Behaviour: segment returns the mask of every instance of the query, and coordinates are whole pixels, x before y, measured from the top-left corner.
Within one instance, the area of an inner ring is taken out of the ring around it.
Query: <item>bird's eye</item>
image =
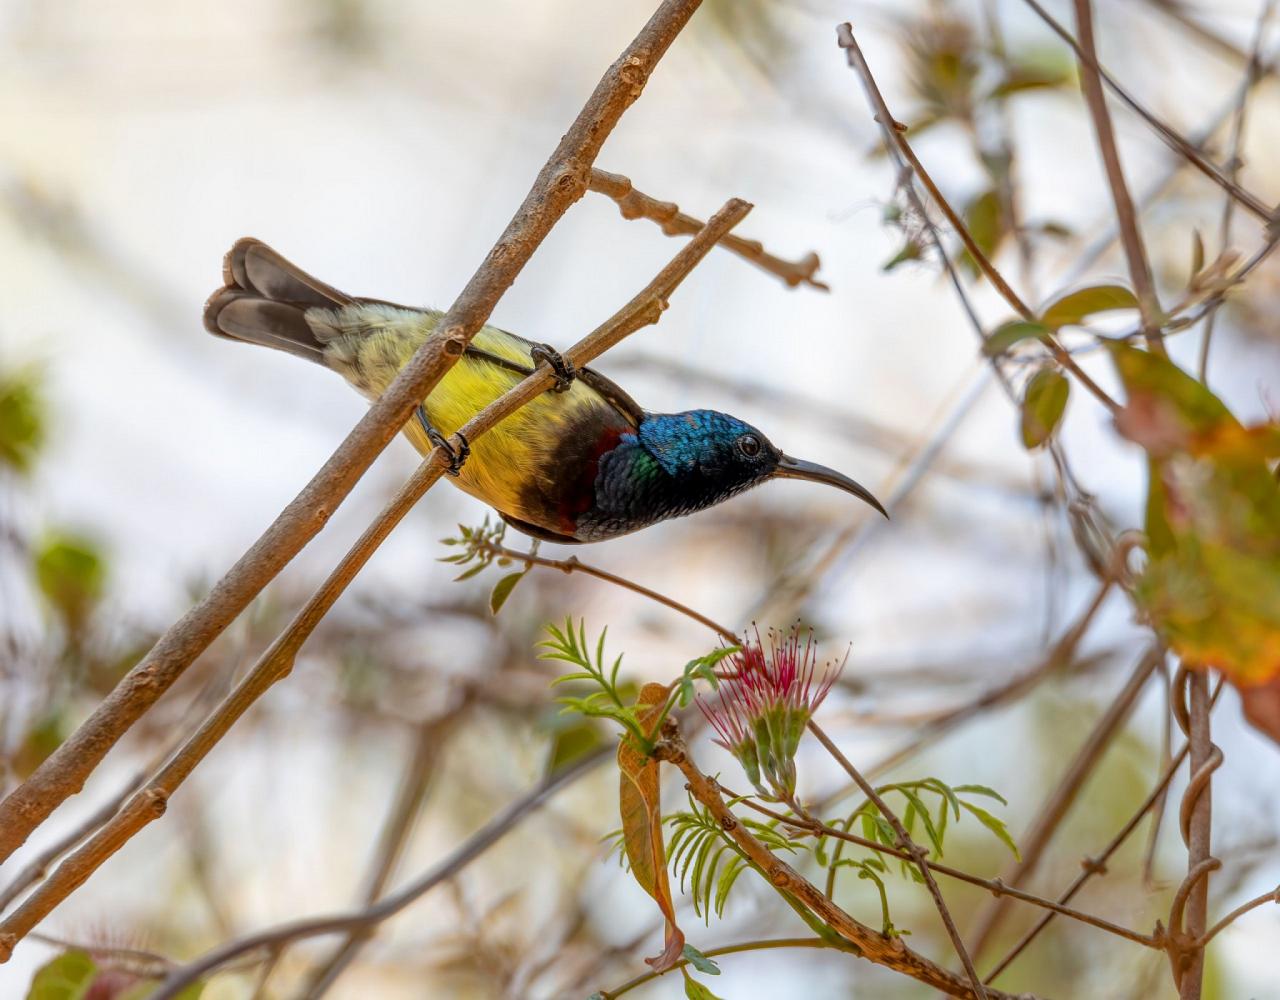
[[[740,451],[747,457],[755,457],[760,453],[762,445],[759,438],[753,434],[743,434],[737,441],[737,445]]]

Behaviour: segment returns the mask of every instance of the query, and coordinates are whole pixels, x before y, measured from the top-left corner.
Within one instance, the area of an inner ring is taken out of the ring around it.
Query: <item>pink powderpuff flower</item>
[[[757,629],[745,636],[741,650],[724,660],[731,676],[718,685],[719,701],[714,705],[698,695],[697,704],[718,735],[715,741],[737,757],[751,783],[763,796],[789,802],[794,795],[796,780],[794,757],[807,724],[841,672],[848,657],[818,665],[812,630],[803,633],[798,625],[783,633],[771,628],[767,633],[767,649]]]

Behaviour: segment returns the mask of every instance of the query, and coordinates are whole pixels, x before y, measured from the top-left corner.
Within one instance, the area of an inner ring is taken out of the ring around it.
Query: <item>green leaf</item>
[[[899,251],[881,265],[882,272],[890,272],[905,262],[922,259],[923,251],[921,244],[913,239],[907,241]]]
[[[499,579],[492,590],[490,597],[490,609],[492,614],[496,615],[505,603],[516,586],[528,571],[528,569],[506,575]]]
[[[486,562],[479,562],[456,577],[454,578],[454,582],[459,582],[464,581],[477,575],[488,567]]]
[[[145,1000],[154,994],[161,984],[154,980],[145,980],[135,984],[123,993],[118,995],[114,1000]],[[203,992],[204,982],[196,982],[187,987],[178,994],[176,1000],[199,1000]]]
[[[1045,368],[1036,373],[1029,381],[1024,393],[1021,412],[1021,430],[1022,442],[1027,449],[1033,449],[1046,443],[1062,418],[1069,397],[1070,383],[1056,368]]]
[[[1003,843],[1007,846],[1017,860],[1021,860],[1019,852],[1003,821],[985,810],[967,801],[961,800],[961,806],[972,814]]]
[[[691,976],[682,968],[684,976],[685,997],[689,1000],[722,1000],[703,984]]]
[[[1032,90],[1054,89],[1062,87],[1072,80],[1070,69],[1063,67],[1028,65],[1014,65],[1009,67],[1004,78],[991,90],[990,97],[998,99]]]
[[[1041,319],[1044,324],[1053,329],[1069,325],[1078,325],[1091,316],[1104,312],[1123,309],[1136,309],[1140,306],[1133,292],[1125,286],[1111,284],[1094,286],[1067,293],[1054,301],[1044,309]]]
[[[585,719],[562,728],[557,732],[549,750],[545,772],[547,776],[552,775],[601,746],[604,740],[598,727]]]
[[[45,406],[40,396],[36,376],[32,373],[0,375],[0,464],[6,464],[21,474],[31,471],[45,438],[44,413]]]
[[[976,794],[992,798],[998,801],[1003,805],[1007,806],[1008,802],[1001,794],[988,786],[977,784],[967,784],[956,786],[952,791],[959,793]]]
[[[106,564],[95,542],[83,536],[69,533],[51,535],[41,543],[35,555],[35,574],[40,591],[72,630],[78,630],[101,597],[105,588]]]
[[[36,971],[25,1000],[82,1000],[88,992],[98,971],[96,964],[85,951],[73,950],[62,953]]]
[[[696,969],[706,975],[720,975],[721,971],[718,965],[693,946],[686,943],[683,950],[683,957]]]
[[[1005,234],[1005,225],[999,196],[993,188],[978,195],[966,205],[963,214],[966,226],[975,243],[984,256],[991,257],[998,248]],[[979,269],[977,261],[966,250],[958,260],[972,274],[977,274]]]
[[[983,343],[982,352],[986,357],[994,357],[1003,353],[1016,344],[1024,340],[1033,339],[1042,340],[1053,332],[1042,323],[1017,319],[1006,322],[996,329]]]

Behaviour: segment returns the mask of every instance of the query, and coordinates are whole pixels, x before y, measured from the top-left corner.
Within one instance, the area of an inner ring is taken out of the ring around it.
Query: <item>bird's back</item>
[[[440,321],[440,312],[350,297],[312,278],[258,241],[242,240],[231,250],[224,272],[227,284],[206,305],[206,327],[218,335],[282,349],[334,369],[371,401],[379,396]],[[567,391],[542,393],[475,442],[456,484],[535,534],[572,541],[578,514],[592,504],[597,459],[637,426],[638,409],[621,390],[597,374],[572,382]],[[432,427],[449,436],[480,410],[518,383],[532,366],[530,341],[487,325],[423,403]],[[418,451],[426,454],[432,447],[422,426],[415,419],[404,430]]]

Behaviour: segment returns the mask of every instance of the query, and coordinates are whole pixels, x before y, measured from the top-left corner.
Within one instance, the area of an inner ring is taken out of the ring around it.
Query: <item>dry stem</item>
[[[906,946],[900,938],[887,936],[854,919],[790,866],[776,856],[748,830],[728,808],[716,783],[700,771],[690,758],[678,731],[670,730],[655,749],[655,756],[678,767],[684,776],[691,795],[708,810],[725,832],[775,889],[795,900],[826,924],[851,946],[851,950],[870,961],[903,974],[952,996],[976,1000],[980,995],[967,980],[944,969]],[[989,1000],[1017,1000],[1011,995],[995,990],[986,990]]]
[[[626,110],[639,97],[653,69],[700,4],[700,0],[666,0],[603,77],[545,165],[507,228],[441,321],[434,336],[424,344],[310,482],[206,596],[169,629],[88,718],[24,783],[0,803],[0,860],[1,864],[60,803],[82,788],[87,777],[119,739],[320,529],[375,459],[453,364],[558,220],[587,189],[589,172],[602,146]],[[8,954],[0,938],[0,959]]]
[[[965,247],[979,268],[1009,305],[1025,320],[1036,321],[1036,315],[1017,294],[981,250],[962,219],[946,199],[904,137],[905,127],[892,116],[849,25],[845,23],[837,27],[838,43],[846,52],[849,65],[857,72],[875,112],[887,145],[896,149],[919,179],[961,239]],[[1113,414],[1119,410],[1118,404],[1079,367],[1071,356],[1052,336],[1046,335],[1043,341],[1055,360],[1068,371]]]
[[[635,189],[627,177],[593,167],[589,181],[590,190],[606,195],[616,203],[622,216],[627,219],[645,218],[658,224],[667,236],[692,235],[702,228],[703,222],[682,212],[676,203],[661,201]],[[761,242],[730,234],[720,241],[721,246],[765,271],[776,276],[793,288],[802,283],[823,291],[829,291],[829,285],[813,277],[822,264],[817,254],[811,252],[799,261],[787,261],[766,252]]]
[[[168,798],[251,705],[274,684],[289,673],[299,649],[363,565],[420,497],[440,478],[445,460],[440,448],[432,452],[338,564],[336,568],[238,686],[141,792],[134,796],[119,814],[65,861],[40,888],[0,924],[0,958],[7,958],[14,944],[144,826],[163,814]],[[751,210],[746,202],[731,199],[652,281],[620,311],[564,354],[573,365],[581,368],[633,332],[659,319],[668,297],[721,237]],[[553,386],[556,379],[548,367],[541,366],[470,420],[460,431],[471,443],[521,406]]]

